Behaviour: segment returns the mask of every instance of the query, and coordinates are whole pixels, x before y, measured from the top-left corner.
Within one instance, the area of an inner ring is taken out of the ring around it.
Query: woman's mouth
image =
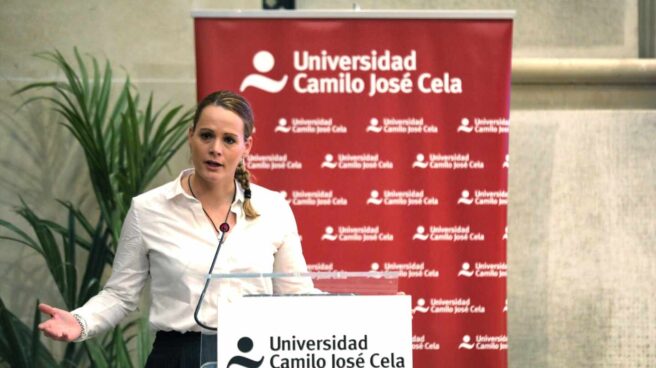
[[[204,162],[209,169],[212,170],[217,170],[222,167],[224,166],[224,165],[216,161],[208,160]]]

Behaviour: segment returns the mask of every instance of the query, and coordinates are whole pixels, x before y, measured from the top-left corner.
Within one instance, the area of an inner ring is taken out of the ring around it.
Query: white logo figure
[[[412,238],[413,240],[417,240],[426,241],[429,237],[429,235],[425,233],[425,228],[422,226],[418,226],[415,233]]]
[[[374,272],[378,271],[380,267],[378,263],[377,262],[373,262],[371,265],[371,271],[375,271]]]
[[[321,168],[326,168],[333,169],[337,167],[337,165],[334,161],[333,163],[334,158],[332,154],[326,154],[324,158],[324,160],[321,165]]]
[[[507,168],[509,168],[509,154],[506,154],[505,157],[505,159],[502,165],[502,167]]]
[[[425,156],[422,154],[420,153],[416,155],[416,160],[413,162],[412,167],[413,168],[419,168],[424,169],[428,167],[428,162],[425,162]]]
[[[288,204],[292,203],[291,202],[291,201],[292,200],[288,199],[288,195],[286,191],[282,190],[281,189],[280,193],[284,199],[285,199]]]
[[[463,190],[461,193],[461,197],[458,199],[457,204],[461,204],[470,205],[473,203],[473,199],[470,198],[470,194],[468,190]]]
[[[473,126],[472,128],[469,124],[469,119],[465,118],[464,117],[461,121],[461,123],[458,127],[457,132],[461,132],[470,133],[473,131]]]
[[[278,122],[278,125],[275,127],[274,132],[277,132],[288,133],[291,131],[291,127],[287,126],[287,120],[284,118],[280,118]]]
[[[380,198],[379,197],[379,192],[376,190],[372,190],[370,194],[370,196],[367,200],[367,204],[379,205],[384,201]]]
[[[465,349],[469,350],[473,349],[475,345],[471,343],[470,344],[471,338],[469,335],[464,335],[462,339],[462,341],[459,345],[458,349]]]
[[[379,122],[377,118],[371,118],[370,122],[366,129],[367,133],[368,132],[380,133],[382,131],[382,127],[380,125],[379,127]]]
[[[507,312],[508,310],[508,301],[509,300],[505,299],[505,303],[503,308],[503,312]]]
[[[288,79],[288,75],[284,75],[282,79],[278,81],[260,74],[255,73],[253,74],[249,74],[242,82],[240,88],[240,92],[242,92],[249,87],[253,87],[272,93],[279,93],[284,87]],[[275,60],[272,54],[265,50],[261,50],[254,55],[253,60],[253,65],[256,70],[261,73],[266,73],[272,70],[275,64]]]
[[[334,235],[334,228],[330,226],[325,227],[325,231],[321,238],[321,240],[325,240],[334,241],[338,238],[336,237],[338,236]]]
[[[417,301],[417,305],[412,309],[412,314],[414,314],[416,312],[425,313],[429,311],[429,308],[425,306],[425,301],[423,298],[419,298]]]
[[[460,276],[469,277],[473,276],[474,273],[475,272],[470,270],[470,265],[468,262],[464,262],[462,265],[461,270],[459,271],[457,276],[460,277]]]
[[[502,237],[502,239],[507,239],[508,237],[508,228],[506,225],[504,233]]]

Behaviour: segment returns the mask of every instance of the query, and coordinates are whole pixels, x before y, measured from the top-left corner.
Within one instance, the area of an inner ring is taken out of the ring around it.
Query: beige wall
[[[609,83],[601,81],[570,83],[515,82],[512,95],[509,229],[509,303],[510,367],[597,367],[650,366],[656,359],[656,303],[652,296],[656,282],[656,165],[656,97],[653,75],[650,83]],[[113,62],[118,83],[126,70],[143,93],[154,92],[158,103],[169,102],[190,106],[195,100],[194,44],[190,9],[258,8],[260,1],[63,1],[4,0],[0,8],[0,208],[3,219],[16,219],[10,211],[20,195],[43,215],[63,220],[64,215],[53,199],[67,198],[91,211],[92,200],[80,151],[56,123],[58,117],[36,105],[16,112],[22,98],[9,96],[12,91],[28,82],[57,77],[52,66],[31,56],[35,52],[57,48],[69,56],[74,45],[84,52]],[[514,62],[521,63],[521,58],[635,58],[638,54],[638,1],[627,0],[477,1],[389,1],[360,1],[361,9],[517,9],[514,36]],[[47,271],[34,253],[2,240],[0,244],[0,293],[10,309],[29,321],[35,296],[58,303]],[[351,8],[353,1],[296,0],[299,9]],[[170,166],[173,172],[187,165],[187,154],[181,151]]]
[[[656,279],[656,229],[654,197],[656,193],[656,110],[553,110],[549,111],[523,110],[511,113],[511,153],[509,227],[509,315],[510,359],[512,367],[649,367],[656,361],[656,304],[653,296]]]

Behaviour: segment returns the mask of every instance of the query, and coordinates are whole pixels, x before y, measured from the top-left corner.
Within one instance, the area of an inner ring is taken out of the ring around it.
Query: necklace
[[[221,233],[222,237],[225,233],[229,231],[230,227],[228,223],[228,219],[231,209],[231,205],[228,208],[224,222],[217,228],[214,222],[202,205],[201,202],[201,207],[204,213],[209,220],[213,227],[217,233]],[[189,189],[191,193],[194,198],[200,201],[197,197],[193,191],[191,184],[191,174],[188,177],[188,183]],[[231,203],[232,204],[236,197],[236,187],[235,189]]]

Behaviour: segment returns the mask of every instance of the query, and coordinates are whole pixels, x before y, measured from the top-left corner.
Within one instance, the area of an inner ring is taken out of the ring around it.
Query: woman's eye
[[[211,133],[207,132],[202,132],[200,135],[201,139],[203,140],[207,140],[211,139],[213,135]]]
[[[229,144],[237,143],[236,142],[236,141],[233,137],[229,136],[225,137],[224,136],[224,141]]]

